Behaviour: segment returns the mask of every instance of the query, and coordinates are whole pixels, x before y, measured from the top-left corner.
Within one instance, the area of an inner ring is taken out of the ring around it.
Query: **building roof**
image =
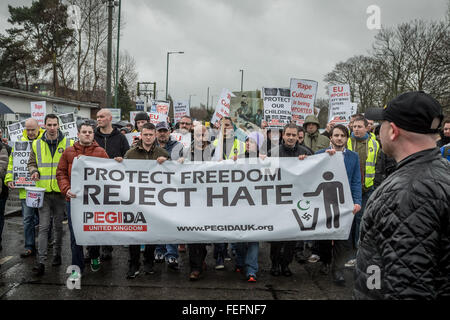
[[[5,95],[13,97],[24,98],[35,100],[44,100],[50,102],[56,103],[60,103],[76,107],[81,107],[94,109],[99,108],[99,104],[97,103],[84,102],[73,100],[58,97],[48,96],[32,92],[26,91],[0,86],[0,95]]]

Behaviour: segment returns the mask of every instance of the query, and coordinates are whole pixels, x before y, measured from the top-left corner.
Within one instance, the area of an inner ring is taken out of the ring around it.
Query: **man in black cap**
[[[165,150],[166,150],[172,160],[178,160],[183,154],[183,145],[179,142],[171,139],[169,127],[166,122],[159,122],[156,126],[156,140],[155,145]],[[178,261],[179,255],[178,248],[178,244],[166,244],[164,245],[157,245],[155,251],[155,262],[161,263],[165,257],[165,259],[169,268],[173,270],[179,270]]]
[[[404,93],[393,99],[382,109],[369,109],[364,116],[381,122],[380,137],[383,151],[397,162],[396,170],[376,189],[368,201],[361,223],[360,241],[355,272],[355,299],[427,299],[450,298],[450,164],[440,156],[439,150],[436,146],[435,137],[443,117],[442,108],[438,101],[422,91]]]

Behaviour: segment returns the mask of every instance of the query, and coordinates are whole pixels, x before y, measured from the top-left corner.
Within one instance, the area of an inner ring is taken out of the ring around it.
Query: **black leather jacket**
[[[416,153],[399,162],[396,169],[374,192],[368,201],[361,223],[360,239],[355,272],[354,298],[359,299],[425,299],[450,298],[450,162],[442,158],[438,148],[433,148]],[[381,271],[380,288],[376,288],[376,268]]]

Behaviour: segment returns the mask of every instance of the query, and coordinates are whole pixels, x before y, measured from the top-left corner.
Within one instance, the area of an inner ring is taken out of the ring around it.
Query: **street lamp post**
[[[168,84],[169,68],[169,55],[172,54],[184,54],[184,52],[180,51],[178,52],[167,52],[167,63],[166,80],[166,102],[168,99]]]
[[[238,70],[241,72],[241,93],[243,90],[243,76],[244,70],[242,69]]]

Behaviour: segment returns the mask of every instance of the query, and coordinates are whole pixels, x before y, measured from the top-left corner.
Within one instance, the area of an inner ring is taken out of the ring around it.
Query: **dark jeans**
[[[129,263],[138,266],[140,265],[140,251],[141,245],[129,245],[129,252],[130,258]],[[154,253],[156,246],[157,245],[145,245],[144,256],[144,264],[148,263],[152,265],[154,264]]]
[[[316,241],[318,245],[318,250],[321,261],[326,264],[331,264],[332,271],[335,271],[344,269],[344,265],[348,260],[351,255],[351,246],[352,248],[351,238],[347,240],[334,240],[334,245],[332,245],[332,240],[324,240]]]
[[[202,272],[203,263],[205,260],[207,253],[206,244],[202,243],[198,243],[194,244],[188,244],[189,256],[189,260],[191,272],[196,271]]]
[[[295,241],[281,241],[279,242],[270,242],[270,255],[272,264],[276,265],[280,265],[284,267],[289,265],[293,260],[296,243]]]
[[[6,201],[8,199],[0,199],[0,245],[2,241],[2,235],[4,224],[4,216]],[[3,187],[5,187],[4,185]]]
[[[225,259],[227,251],[228,243],[214,243],[214,250],[213,255],[216,260],[220,257],[223,259]]]
[[[66,207],[67,212],[70,235],[71,244],[72,260],[71,264],[79,267],[81,272],[84,272],[85,265],[84,261],[83,246],[77,245],[74,233],[73,228],[71,217],[70,202],[67,202]],[[100,255],[100,246],[89,246],[88,248],[90,259],[97,259]]]

